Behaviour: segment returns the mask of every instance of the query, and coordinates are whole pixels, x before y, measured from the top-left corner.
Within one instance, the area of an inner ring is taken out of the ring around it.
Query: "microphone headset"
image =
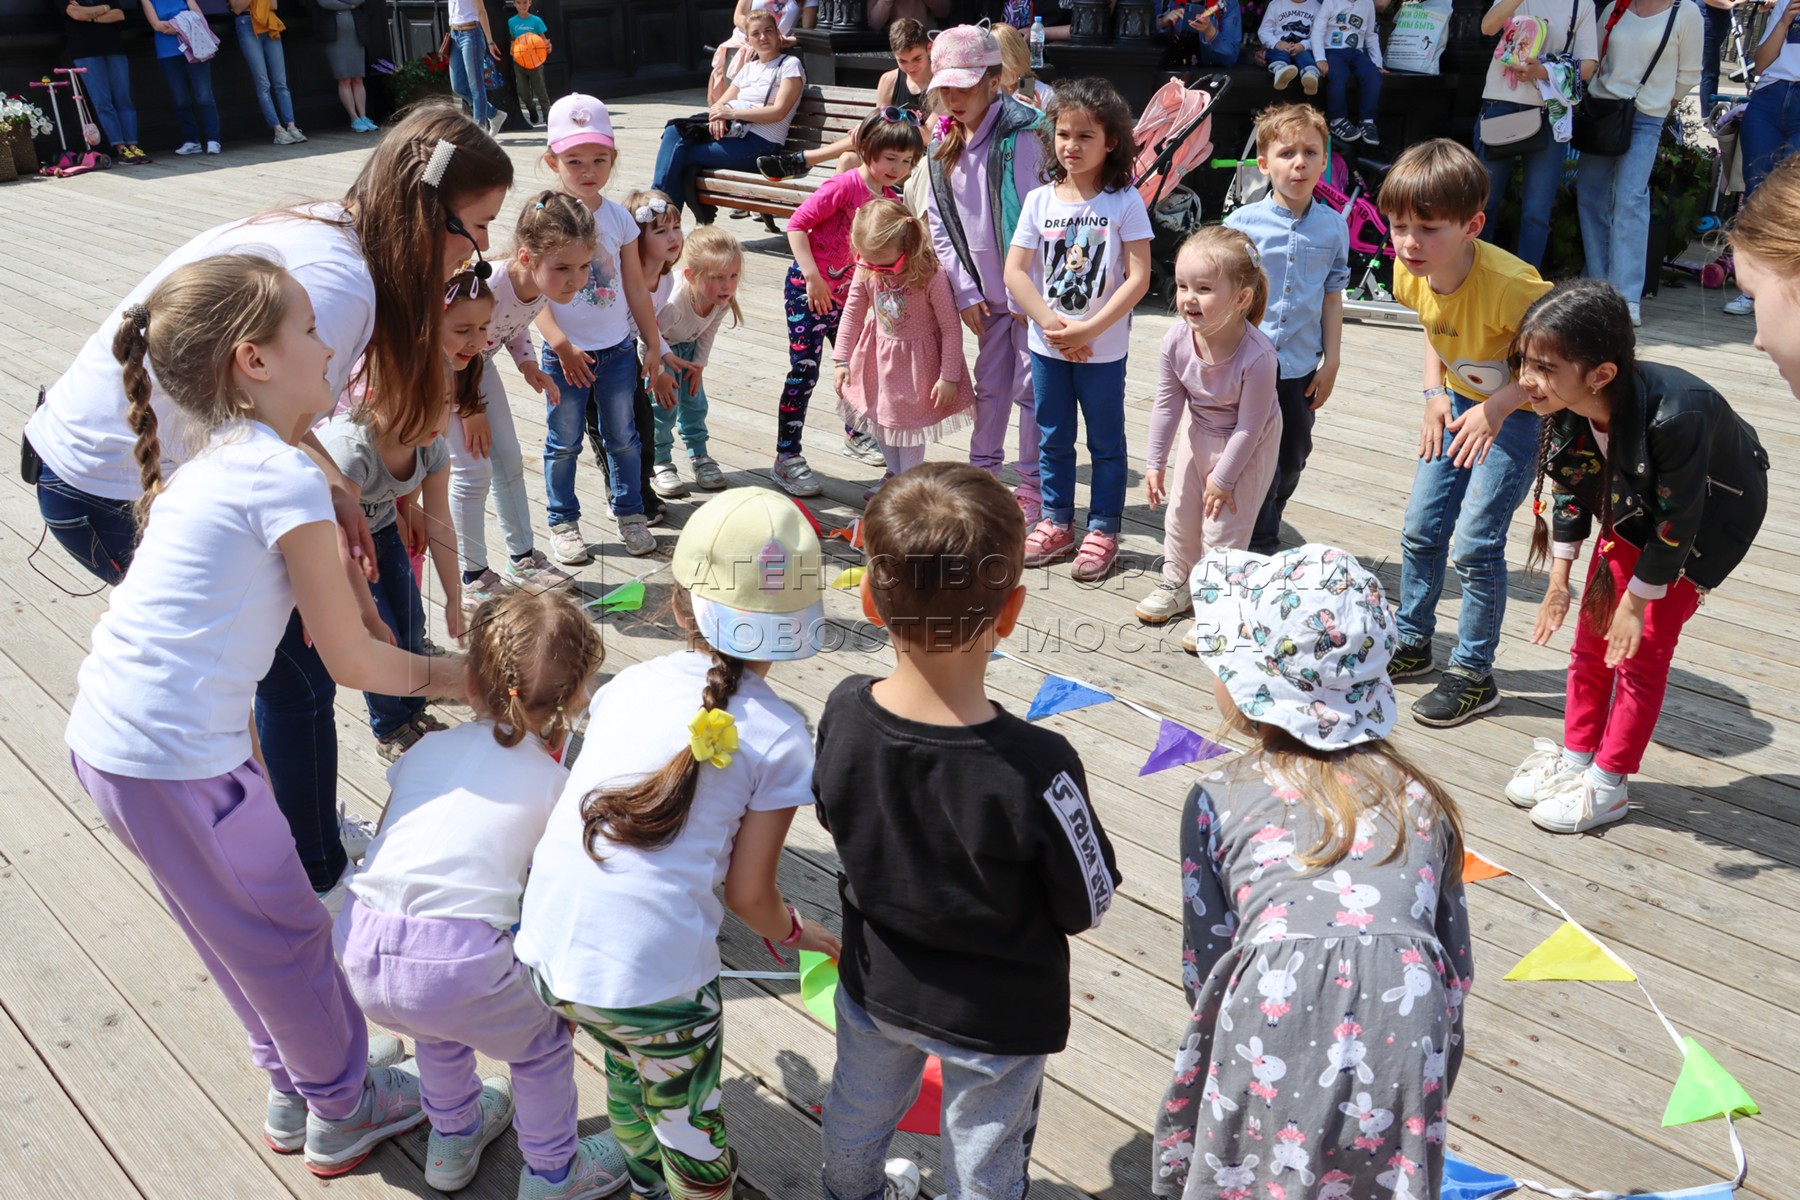
[[[478,244],[457,216],[453,213],[446,213],[446,229],[452,235],[462,237],[469,241],[476,263],[470,270],[475,276],[485,281],[491,277],[492,266],[483,258]]]

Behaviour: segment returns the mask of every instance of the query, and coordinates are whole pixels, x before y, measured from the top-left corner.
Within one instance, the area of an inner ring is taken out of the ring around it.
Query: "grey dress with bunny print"
[[[1194,786],[1184,806],[1181,840],[1184,878],[1184,982],[1192,1011],[1156,1127],[1153,1191],[1185,1200],[1421,1200],[1438,1195],[1446,1132],[1446,1102],[1461,1060],[1462,1002],[1473,978],[1466,900],[1460,882],[1446,886],[1447,867],[1460,879],[1460,845],[1422,787],[1411,785],[1401,856],[1382,864],[1396,838],[1388,818],[1360,819],[1347,857],[1332,866],[1310,870],[1298,862],[1319,840],[1320,819],[1298,790],[1285,785],[1258,753],[1240,757]]]

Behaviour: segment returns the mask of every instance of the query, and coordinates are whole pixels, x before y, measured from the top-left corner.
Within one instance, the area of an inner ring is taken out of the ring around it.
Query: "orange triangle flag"
[[[1526,955],[1503,977],[1509,981],[1530,980],[1636,981],[1637,977],[1616,955],[1573,923],[1564,922],[1556,931]]]
[[[1482,881],[1506,875],[1510,873],[1473,851],[1465,849],[1463,869],[1463,879],[1465,883]]]

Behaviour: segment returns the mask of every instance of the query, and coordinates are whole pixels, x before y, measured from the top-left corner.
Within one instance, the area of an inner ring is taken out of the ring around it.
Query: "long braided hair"
[[[502,747],[514,747],[529,733],[538,735],[552,751],[560,747],[576,718],[571,702],[596,675],[605,659],[600,632],[564,590],[515,590],[483,603],[474,615],[468,639],[469,671],[480,711],[494,719],[493,737]]]

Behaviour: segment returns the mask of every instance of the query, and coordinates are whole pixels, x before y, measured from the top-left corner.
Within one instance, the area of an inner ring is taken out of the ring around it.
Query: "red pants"
[[[1699,606],[1700,592],[1685,576],[1671,585],[1663,598],[1649,602],[1645,609],[1643,635],[1638,651],[1615,670],[1605,666],[1606,640],[1576,613],[1577,629],[1570,659],[1565,715],[1565,748],[1577,753],[1593,753],[1598,769],[1627,776],[1637,772],[1661,711],[1674,650],[1683,627]],[[1601,537],[1588,574],[1588,587],[1602,566],[1611,573],[1618,596],[1624,597],[1639,557],[1639,550],[1609,533]]]

